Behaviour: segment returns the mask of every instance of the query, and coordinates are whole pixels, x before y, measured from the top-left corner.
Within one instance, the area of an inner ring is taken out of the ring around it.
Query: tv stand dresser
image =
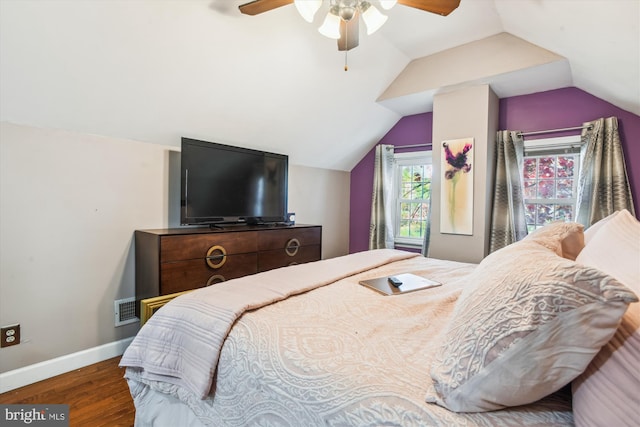
[[[321,226],[296,224],[297,225],[235,225],[222,228],[178,228],[143,230],[135,230],[135,276],[136,300],[171,294],[212,285],[223,281],[277,268],[321,259]]]

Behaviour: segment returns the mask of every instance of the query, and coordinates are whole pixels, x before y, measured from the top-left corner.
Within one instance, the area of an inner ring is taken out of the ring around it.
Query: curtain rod
[[[425,143],[421,144],[403,145],[394,145],[393,147],[396,149],[415,148],[422,147],[431,147],[432,145],[432,143]],[[389,149],[391,148],[386,148]]]
[[[519,137],[520,136],[524,136],[541,134],[548,133],[562,132],[567,131],[587,129],[590,130],[594,127],[591,125],[584,125],[582,126],[565,128],[545,130],[526,132],[518,132]]]

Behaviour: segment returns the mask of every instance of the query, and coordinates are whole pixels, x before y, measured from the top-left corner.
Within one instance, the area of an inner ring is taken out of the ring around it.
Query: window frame
[[[425,199],[403,199],[400,197],[401,185],[401,176],[400,171],[402,166],[423,165],[431,165],[433,170],[432,151],[428,150],[417,151],[402,153],[394,153],[393,168],[393,207],[392,211],[394,228],[394,243],[396,247],[400,247],[417,249],[422,248],[424,237],[416,238],[399,236],[401,216],[400,207],[401,202],[408,200],[420,200],[425,201]],[[432,191],[429,191],[429,198],[432,194]],[[433,183],[433,173],[431,179]]]

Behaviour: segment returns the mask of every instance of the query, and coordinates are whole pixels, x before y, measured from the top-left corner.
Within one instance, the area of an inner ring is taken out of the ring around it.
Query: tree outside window
[[[572,150],[570,145],[563,149],[547,150],[525,155],[522,174],[526,221],[529,232],[554,221],[563,221],[567,222],[575,220],[575,209],[577,198],[577,184],[580,160],[580,155],[576,152],[563,152]]]

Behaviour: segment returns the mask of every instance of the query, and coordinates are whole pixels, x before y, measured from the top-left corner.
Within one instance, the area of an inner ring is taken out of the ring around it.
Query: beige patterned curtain
[[[497,133],[496,150],[496,171],[490,234],[490,253],[524,238],[527,234],[527,230],[521,176],[524,154],[524,140],[520,132],[504,130]]]
[[[431,224],[431,209],[432,205],[431,201],[432,197],[432,192],[430,191],[428,202],[428,216],[426,226],[421,253],[423,256],[428,257],[429,255],[430,242]]]
[[[369,249],[394,248],[394,238],[392,214],[393,184],[393,172],[394,146],[381,144],[376,147],[375,153],[374,174],[374,181],[372,198],[371,217],[369,241]]]
[[[631,191],[626,170],[623,152],[618,129],[618,122],[616,117],[609,117],[585,123],[581,138],[582,142],[581,153],[582,164],[578,184],[578,196],[576,220],[587,227],[616,211],[626,209],[635,215]]]

